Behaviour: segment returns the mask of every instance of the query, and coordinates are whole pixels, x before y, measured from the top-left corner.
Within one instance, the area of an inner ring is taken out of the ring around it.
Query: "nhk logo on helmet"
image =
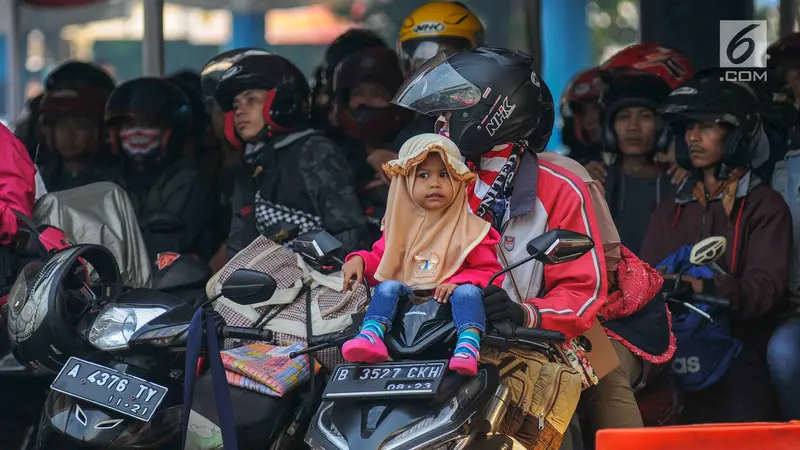
[[[436,33],[444,31],[446,27],[443,23],[436,21],[426,21],[418,24],[413,27],[412,32],[419,34],[423,34]]]
[[[757,81],[766,81],[767,75],[765,69],[767,56],[766,51],[768,42],[767,35],[767,20],[720,20],[720,45],[719,49],[720,59],[720,67],[726,69],[724,75],[720,77],[720,81],[740,81],[744,82]]]
[[[491,117],[489,121],[486,125],[486,131],[490,136],[494,136],[496,132],[503,124],[506,119],[508,119],[513,112],[516,106],[515,104],[510,104],[508,97],[504,97],[497,111],[492,114],[490,110]]]

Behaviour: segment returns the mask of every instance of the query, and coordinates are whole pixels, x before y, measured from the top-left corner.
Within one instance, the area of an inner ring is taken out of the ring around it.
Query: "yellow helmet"
[[[460,2],[442,1],[435,1],[426,4],[412,12],[404,21],[399,34],[397,45],[397,51],[403,71],[408,73],[432,57],[441,52],[452,54],[462,50],[472,49],[485,45],[485,33],[483,25],[476,15]]]

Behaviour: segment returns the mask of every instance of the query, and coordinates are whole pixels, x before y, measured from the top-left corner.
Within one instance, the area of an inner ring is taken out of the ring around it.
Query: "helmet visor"
[[[444,53],[439,53],[425,63],[408,77],[406,81],[400,88],[391,103],[399,105],[425,115],[432,115],[445,111],[461,110],[476,105],[481,99],[480,89],[461,76],[449,63]]]
[[[412,39],[399,43],[398,53],[400,57],[403,73],[409,73],[417,69],[426,62],[438,54],[443,53],[448,56],[471,47],[470,41],[464,38],[447,36],[441,36],[436,38],[416,39]]]

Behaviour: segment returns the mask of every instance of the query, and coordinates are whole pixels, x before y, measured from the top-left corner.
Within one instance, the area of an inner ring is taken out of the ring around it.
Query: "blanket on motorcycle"
[[[114,255],[120,267],[123,284],[131,288],[150,287],[152,282],[152,265],[140,231],[136,215],[131,202],[124,190],[115,184],[108,182],[100,182],[72,189],[46,194],[37,201],[33,215],[34,222],[38,225],[46,224],[61,229],[74,244],[96,244],[108,248]]]
[[[310,372],[307,354],[292,359],[288,356],[291,352],[303,350],[306,346],[301,342],[297,342],[289,346],[278,346],[261,343],[255,343],[221,352],[221,358],[226,371],[226,377],[229,384],[270,396],[281,397],[310,378]],[[319,363],[315,361],[315,371],[318,372],[321,367]]]
[[[222,297],[215,303],[215,309],[224,319],[228,326],[252,327],[264,313],[269,320],[261,327],[274,331],[274,345],[290,345],[299,341],[306,342],[306,321],[310,319],[314,336],[340,331],[352,324],[351,314],[364,310],[367,302],[366,288],[359,285],[355,291],[341,292],[342,279],[340,274],[326,275],[316,271],[307,266],[301,257],[290,250],[264,237],[260,236],[248,246],[233,257],[206,285],[206,292],[209,298],[220,293],[222,285],[235,270],[242,268],[260,271],[269,274],[276,280],[278,289],[269,301],[250,305],[241,305]],[[327,368],[344,361],[338,348],[332,348],[316,353],[316,358]],[[311,317],[307,319],[305,289],[310,289],[311,299]],[[232,342],[226,342],[229,347]]]

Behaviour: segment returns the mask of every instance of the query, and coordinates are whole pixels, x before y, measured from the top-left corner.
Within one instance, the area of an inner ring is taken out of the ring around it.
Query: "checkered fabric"
[[[264,200],[259,190],[255,197],[255,214],[257,231],[263,236],[270,236],[270,229],[282,223],[288,223],[299,227],[298,234],[302,234],[310,231],[323,229],[321,218],[312,214],[268,201]],[[291,240],[284,245],[290,244]]]
[[[297,264],[297,255],[290,250],[266,238],[261,236],[231,259],[212,279],[207,287],[207,295],[212,296],[220,292],[222,285],[233,272],[241,267],[270,274],[276,280],[278,289],[285,289],[293,287],[295,282],[303,277],[303,271]],[[318,303],[323,319],[328,320],[360,311],[365,309],[367,301],[367,291],[362,284],[351,297],[345,301],[345,293],[330,289],[324,286],[318,285],[311,290],[312,300]],[[305,293],[284,309],[277,317],[305,324],[306,312]],[[251,320],[223,304],[218,302],[214,308],[225,320],[227,325],[245,327],[253,326]],[[315,358],[326,367],[331,368],[335,365],[344,362],[339,348],[332,348],[317,353]],[[273,344],[287,346],[299,341],[305,341],[305,335],[299,336],[283,333],[275,333]],[[243,344],[237,340],[228,339],[224,344],[227,349]],[[259,307],[258,311],[262,313],[265,307]]]

